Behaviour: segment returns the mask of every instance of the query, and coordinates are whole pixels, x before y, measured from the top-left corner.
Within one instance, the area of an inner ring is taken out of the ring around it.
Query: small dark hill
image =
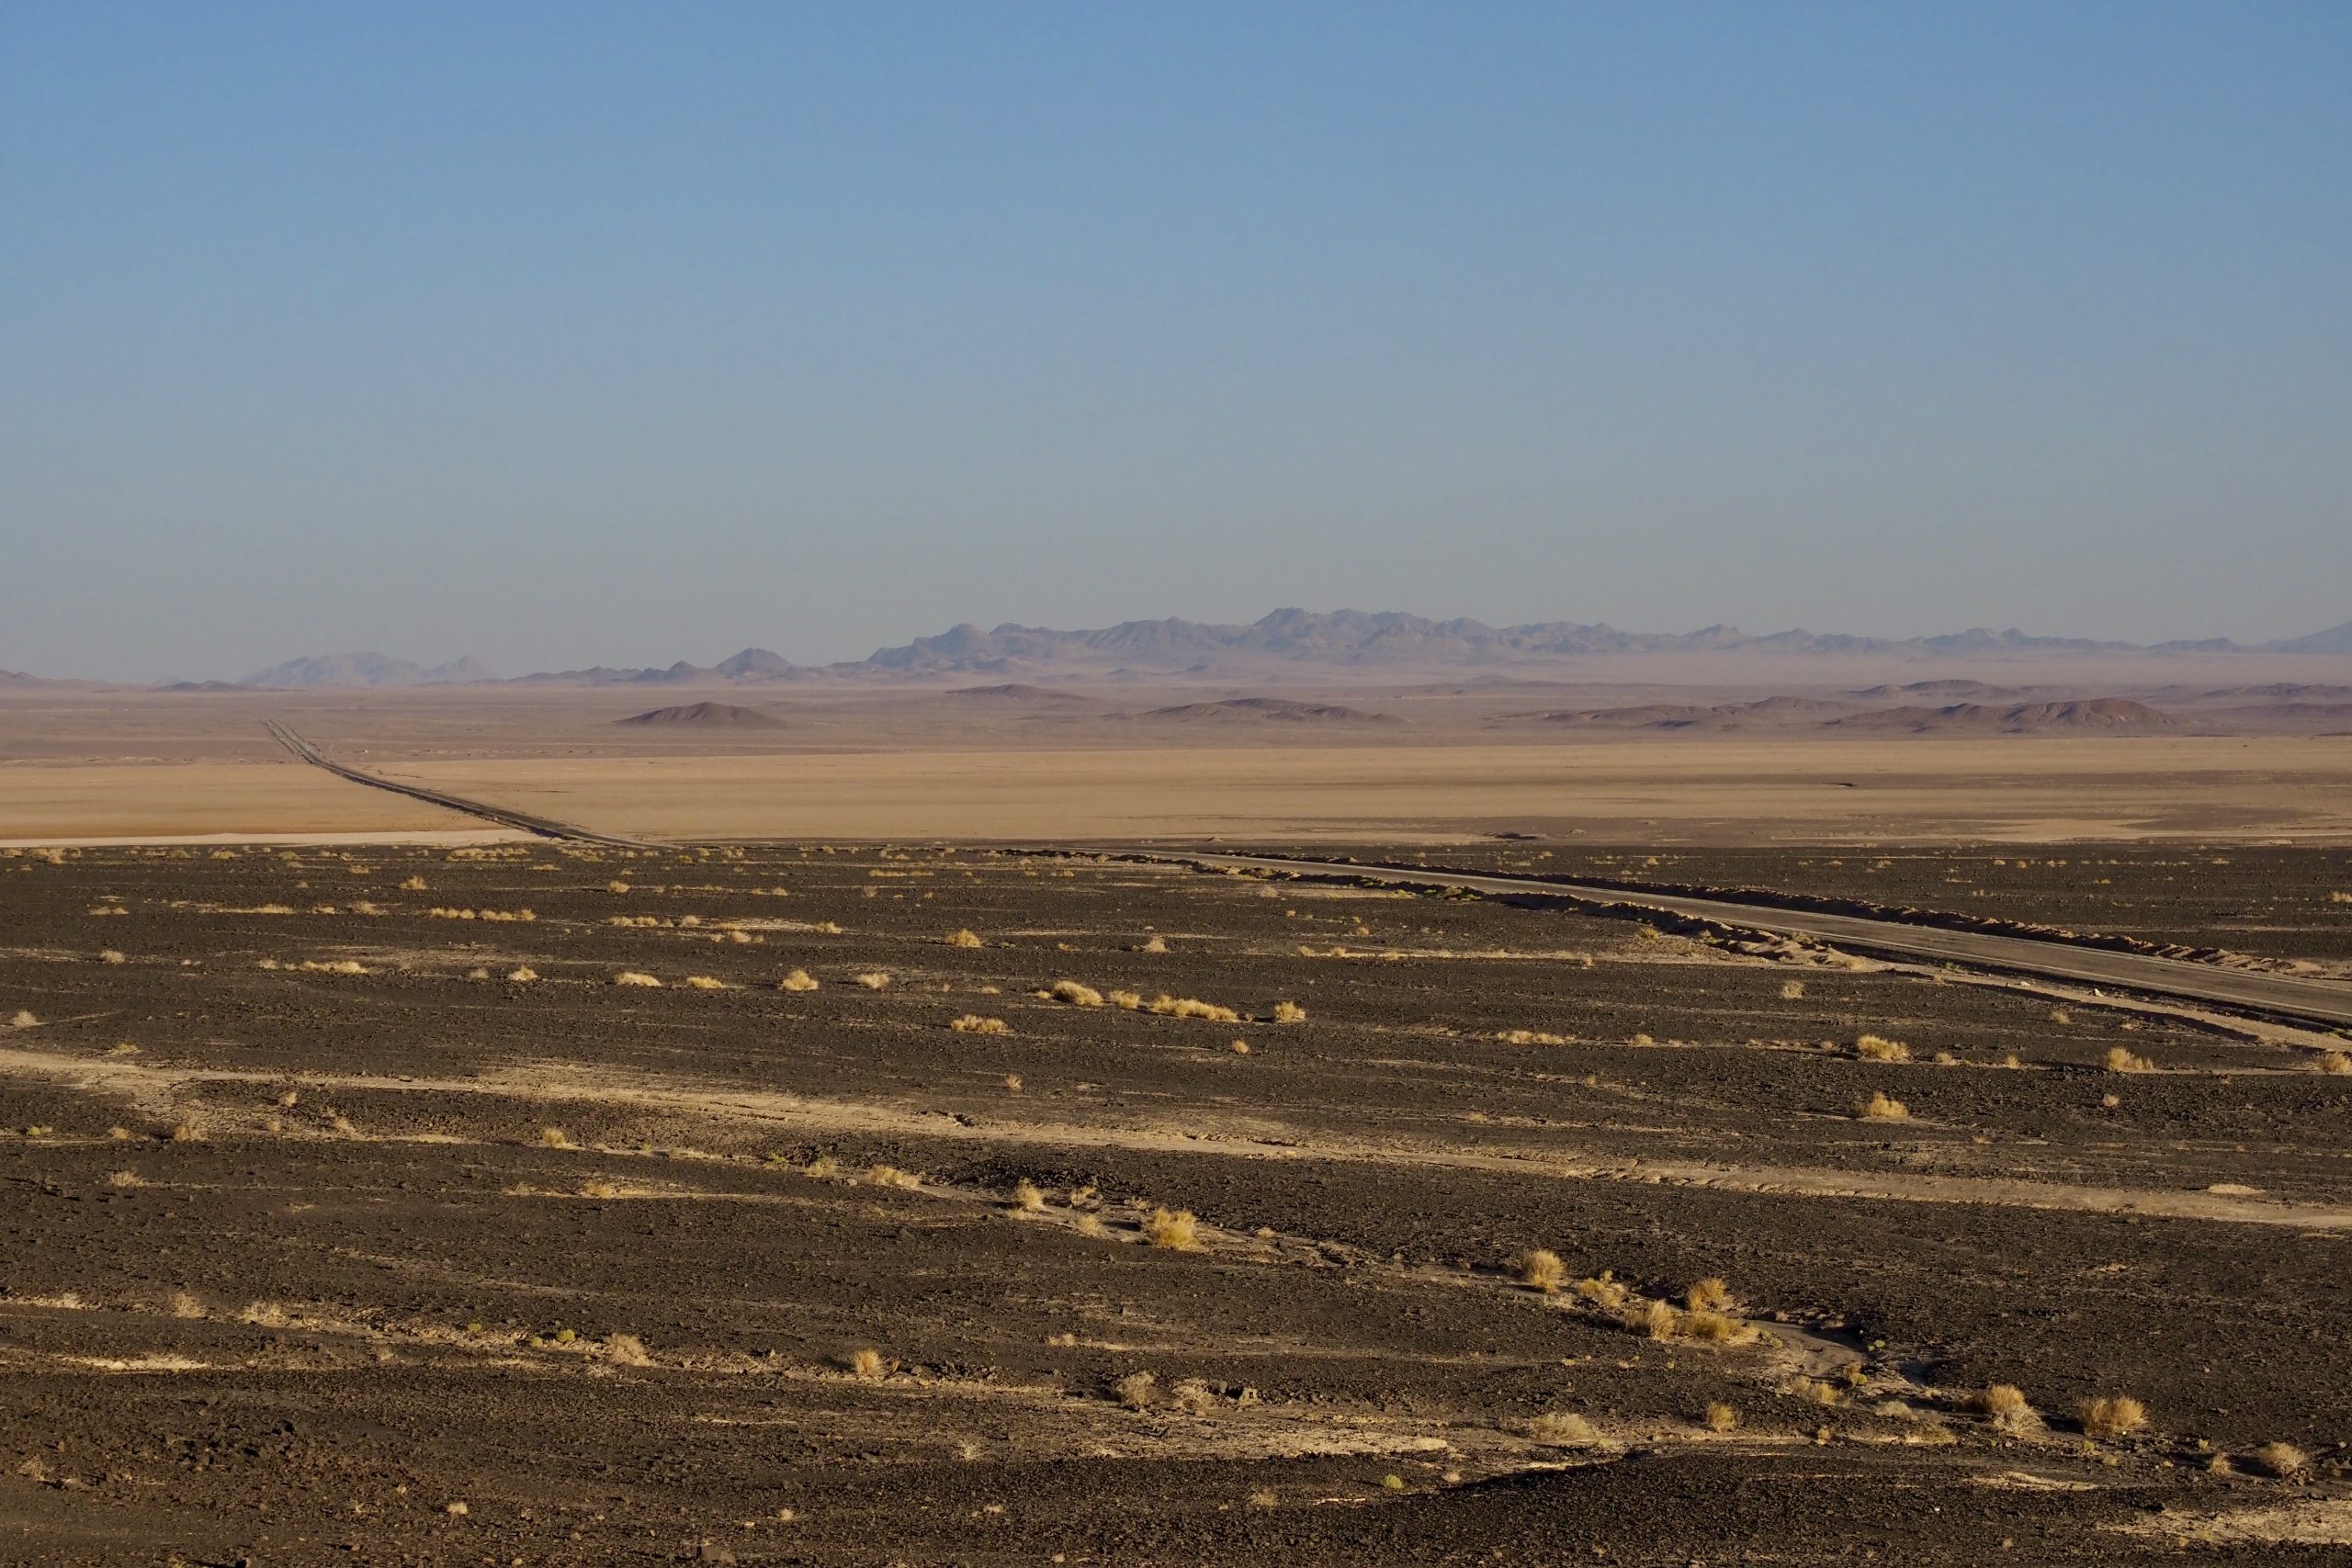
[[[1020,682],[1006,683],[953,689],[942,694],[952,697],[985,701],[1061,704],[1080,702],[1088,700],[1078,694]]]
[[[691,705],[669,706],[650,710],[614,721],[621,725],[644,726],[689,726],[709,728],[780,728],[784,722],[773,714],[759,709],[721,703],[701,702]]]
[[[1256,696],[1179,705],[1149,710],[1141,716],[1144,719],[1172,722],[1210,722],[1227,720],[1318,723],[1394,723],[1394,716],[1337,705],[1312,704],[1290,699]]]
[[[2002,705],[1963,703],[1942,707],[1909,706],[1871,711],[1832,721],[1828,728],[1925,733],[2027,733],[2145,731],[2177,728],[2173,716],[2132,700],[2112,697]]]

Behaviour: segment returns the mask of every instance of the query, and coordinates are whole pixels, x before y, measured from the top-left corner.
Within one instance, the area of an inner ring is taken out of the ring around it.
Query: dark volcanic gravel
[[[1810,955],[1784,962],[1562,909],[935,846],[615,855],[531,845],[477,854],[398,848],[11,853],[0,872],[0,1562],[1554,1563],[2352,1562],[2352,1077],[2322,1073],[2319,1043]],[[1804,888],[2331,962],[2347,955],[2344,857],[2307,852],[2054,851],[2070,866],[1991,867],[1993,854],[1620,853],[1518,843],[1431,853],[1450,863]],[[2144,1427],[2086,1434],[2078,1404],[2121,1393],[2144,1403]],[[1989,1383],[2016,1384],[2036,1416],[2003,1430],[1972,1403]],[[1556,1253],[1564,1288],[1531,1290],[1513,1272],[1527,1248]],[[1193,1216],[1193,1246],[1150,1244],[1160,1209]],[[1712,1276],[1737,1303],[1713,1318],[1679,1308]],[[2310,1461],[2283,1480],[2256,1452],[2277,1441]],[[1900,1043],[1905,1061],[1865,1058],[1864,1033]],[[1873,1093],[1908,1109],[1895,1121],[1858,1114]],[[1039,996],[1067,979],[1102,1005]]]

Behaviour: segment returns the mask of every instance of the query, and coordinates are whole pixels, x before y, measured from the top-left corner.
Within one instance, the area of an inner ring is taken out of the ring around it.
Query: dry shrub
[[[779,982],[779,989],[793,992],[805,992],[819,988],[820,982],[808,974],[805,969],[795,968]]]
[[[865,1179],[876,1185],[906,1190],[920,1190],[922,1180],[920,1173],[910,1173],[886,1164],[877,1164],[869,1168]]]
[[[1730,1345],[1745,1343],[1756,1337],[1756,1331],[1739,1318],[1722,1312],[1702,1308],[1691,1310],[1682,1314],[1675,1325],[1674,1332],[1679,1337],[1711,1344]]]
[[[1035,1183],[1024,1179],[1017,1183],[1012,1196],[1015,1209],[1026,1213],[1043,1213],[1046,1206],[1045,1193]]]
[[[1730,1432],[1737,1427],[1739,1419],[1736,1410],[1726,1403],[1712,1401],[1706,1407],[1702,1418],[1702,1425],[1708,1430],[1718,1434]]]
[[[1080,1007],[1100,1007],[1103,1001],[1102,995],[1092,987],[1073,980],[1064,979],[1054,982],[1045,994],[1048,998]]]
[[[399,885],[400,891],[428,891],[426,881],[420,875],[411,875]]]
[[[1606,1311],[1616,1312],[1624,1309],[1630,1298],[1630,1293],[1623,1282],[1614,1279],[1611,1271],[1604,1271],[1600,1276],[1579,1279],[1572,1288],[1580,1298]]]
[[[1115,989],[1108,992],[1105,998],[1110,1006],[1131,1011],[1140,1010],[1145,1004],[1139,992]]]
[[[2309,1455],[2295,1445],[2282,1441],[2273,1441],[2256,1450],[2255,1458],[2270,1475],[2284,1479],[2300,1474],[2310,1466]]]
[[[1973,1409],[1988,1417],[1996,1427],[2008,1432],[2022,1432],[2030,1430],[2039,1424],[2039,1418],[2021,1391],[2014,1385],[1996,1384],[1973,1396],[1969,1403]]]
[[[1134,951],[1144,953],[1158,954],[1169,952],[1167,944],[1162,937],[1155,933],[1143,942],[1135,947]]]
[[[852,976],[854,983],[865,988],[876,991],[888,987],[892,983],[892,977],[888,972],[876,970],[857,974]]]
[[[1549,1446],[1568,1447],[1587,1447],[1598,1442],[1600,1436],[1593,1424],[1582,1415],[1567,1412],[1545,1412],[1524,1421],[1521,1429],[1530,1440]]]
[[[485,967],[478,966],[469,972],[468,976],[469,980],[486,981],[491,977],[489,970]]]
[[[1803,980],[1791,979],[1783,982],[1780,989],[1781,998],[1784,1000],[1800,1000],[1804,995],[1804,987]]]
[[[817,1179],[827,1179],[838,1174],[838,1163],[831,1155],[818,1155],[802,1168],[804,1175]]]
[[[1536,1045],[1555,1046],[1570,1043],[1566,1037],[1550,1032],[1517,1029],[1505,1032],[1497,1037],[1503,1043],[1517,1045]]]
[[[632,987],[661,987],[662,982],[651,975],[634,971],[624,971],[616,976],[614,982],[616,986]]]
[[[2352,1076],[2352,1052],[2335,1050],[2324,1050],[2312,1061],[2312,1069],[2325,1076]]]
[[[1023,1089],[1023,1080],[1020,1075],[1016,1073],[1006,1074],[1003,1079],[1003,1086],[1008,1092],[1019,1094]]]
[[[616,1333],[607,1337],[600,1348],[603,1359],[615,1364],[641,1368],[652,1366],[650,1356],[641,1339],[633,1334]]]
[[[718,978],[705,976],[689,976],[682,983],[688,988],[702,990],[718,990],[729,988],[723,981]]]
[[[119,1190],[133,1189],[144,1186],[144,1181],[134,1170],[121,1169],[111,1172],[105,1179],[107,1186]]]
[[[1691,1284],[1685,1292],[1685,1303],[1693,1312],[1703,1311],[1729,1312],[1735,1308],[1736,1301],[1725,1281],[1721,1277],[1708,1277]]]
[[[526,965],[521,965],[510,971],[504,978],[511,983],[535,983],[539,977],[536,971]]]
[[[1113,1394],[1119,1404],[1129,1409],[1143,1409],[1152,1403],[1156,1393],[1156,1377],[1150,1372],[1144,1370],[1124,1375],[1113,1384]]]
[[[207,1317],[207,1309],[202,1302],[193,1294],[184,1290],[175,1292],[169,1304],[170,1314],[176,1319],[196,1320]]]
[[[1905,1043],[1871,1033],[1864,1033],[1857,1039],[1854,1049],[1857,1056],[1861,1059],[1890,1063],[1906,1063],[1912,1060],[1911,1049]]]
[[[1193,1250],[1199,1248],[1198,1222],[1190,1210],[1171,1211],[1164,1207],[1156,1207],[1142,1225],[1142,1233],[1148,1245],[1176,1250]]]
[[[38,1018],[29,1010],[20,1009],[14,1013],[10,1021],[11,1027],[21,1029],[36,1027],[39,1023]]]
[[[1857,1114],[1862,1119],[1876,1120],[1906,1120],[1909,1114],[1906,1105],[1880,1091],[1874,1091],[1859,1106]]]
[[[2104,1064],[2108,1071],[2121,1073],[2153,1071],[2154,1066],[2151,1060],[2119,1045],[2109,1048],[2104,1056]]]
[[[2077,1407],[2077,1414],[2084,1434],[2095,1438],[2118,1439],[2132,1436],[2147,1427],[2147,1414],[2142,1402],[2129,1395],[2109,1395],[2086,1399]]]
[[[108,964],[121,964],[127,962],[126,955],[119,950],[107,949],[102,951],[99,956],[102,963]]]
[[[2053,1023],[2064,1026],[2071,1024],[2073,1021],[2069,1010],[2063,1007],[2054,1007],[2050,1010],[2049,1020]]]
[[[1521,1283],[1540,1292],[1549,1293],[1559,1289],[1566,1280],[1565,1265],[1557,1254],[1547,1249],[1534,1248],[1521,1252],[1514,1260],[1513,1266]]]
[[[1204,1380],[1193,1378],[1179,1381],[1170,1391],[1170,1401],[1181,1410],[1195,1416],[1207,1415],[1215,1406],[1215,1395]]]
[[[848,1369],[854,1376],[864,1381],[876,1381],[887,1375],[890,1367],[876,1348],[865,1348],[853,1351],[847,1359]]]
[[[607,883],[607,892],[616,895],[625,895],[631,891],[631,885],[626,881],[616,879]]]
[[[959,929],[945,939],[946,944],[952,947],[966,949],[980,949],[984,944],[981,939],[968,929]]]
[[[956,1032],[989,1035],[1003,1035],[1010,1032],[1009,1026],[1003,1019],[967,1013],[955,1019],[949,1026]]]
[[[1842,1403],[1844,1396],[1841,1391],[1833,1384],[1825,1381],[1799,1376],[1791,1382],[1786,1391],[1792,1396],[1812,1404],[1832,1407]]]
[[[549,1125],[541,1127],[538,1136],[540,1146],[558,1149],[572,1149],[578,1146],[566,1130],[559,1126]]]
[[[1307,1010],[1293,1001],[1283,1000],[1276,1003],[1272,1015],[1273,1021],[1279,1024],[1296,1024],[1307,1021]]]
[[[1654,1340],[1667,1340],[1677,1337],[1682,1328],[1681,1315],[1668,1302],[1652,1300],[1641,1310],[1634,1322]]]
[[[1156,1015],[1196,1019],[1227,1023],[1240,1022],[1239,1015],[1232,1009],[1192,998],[1174,998],[1162,994],[1148,1005],[1147,1010]]]

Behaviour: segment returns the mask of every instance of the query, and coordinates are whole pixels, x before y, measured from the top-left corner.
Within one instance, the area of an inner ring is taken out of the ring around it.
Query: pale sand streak
[[[1567,1179],[1606,1179],[1794,1196],[1977,1205],[2276,1225],[2312,1231],[2352,1229],[2352,1209],[2282,1204],[2218,1193],[2086,1187],[2021,1179],[1913,1176],[1796,1168],[1718,1166],[1689,1161],[1565,1158],[1555,1151],[1487,1155],[1408,1142],[1336,1141],[1300,1129],[1277,1140],[1193,1138],[1173,1129],[988,1120],[967,1126],[939,1111],[639,1078],[576,1064],[550,1063],[459,1079],[390,1079],[363,1076],[163,1066],[0,1046],[0,1073],[62,1080],[89,1091],[117,1094],[153,1114],[171,1105],[180,1086],[208,1083],[293,1084],[306,1089],[495,1096],[547,1103],[626,1104],[711,1119],[780,1125],[804,1131],[910,1135],[968,1142],[1103,1147],[1170,1153],[1395,1166],[1404,1164]]]

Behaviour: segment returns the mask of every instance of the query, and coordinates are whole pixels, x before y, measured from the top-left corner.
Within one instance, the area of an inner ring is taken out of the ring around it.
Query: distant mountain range
[[[1225,679],[1283,670],[1470,669],[1534,672],[1581,658],[1670,653],[1876,656],[1919,661],[2081,655],[2352,654],[2352,621],[2306,636],[2252,646],[2218,638],[2143,645],[1983,629],[1912,639],[1794,630],[1755,636],[1724,625],[1687,633],[1632,633],[1598,623],[1552,622],[1500,627],[1464,618],[1436,621],[1401,612],[1316,612],[1286,607],[1247,626],[1217,625],[1170,618],[1069,631],[1007,624],[988,630],[967,624],[852,661],[808,667],[755,647],[706,668],[684,660],[661,668],[595,667],[515,676],[516,682],[585,686],[1078,676],[1102,680],[1174,675]],[[470,656],[430,668],[372,651],[300,657],[254,673],[234,685],[260,689],[379,688],[491,682],[501,678]],[[222,682],[182,682],[175,690],[220,690]]]

